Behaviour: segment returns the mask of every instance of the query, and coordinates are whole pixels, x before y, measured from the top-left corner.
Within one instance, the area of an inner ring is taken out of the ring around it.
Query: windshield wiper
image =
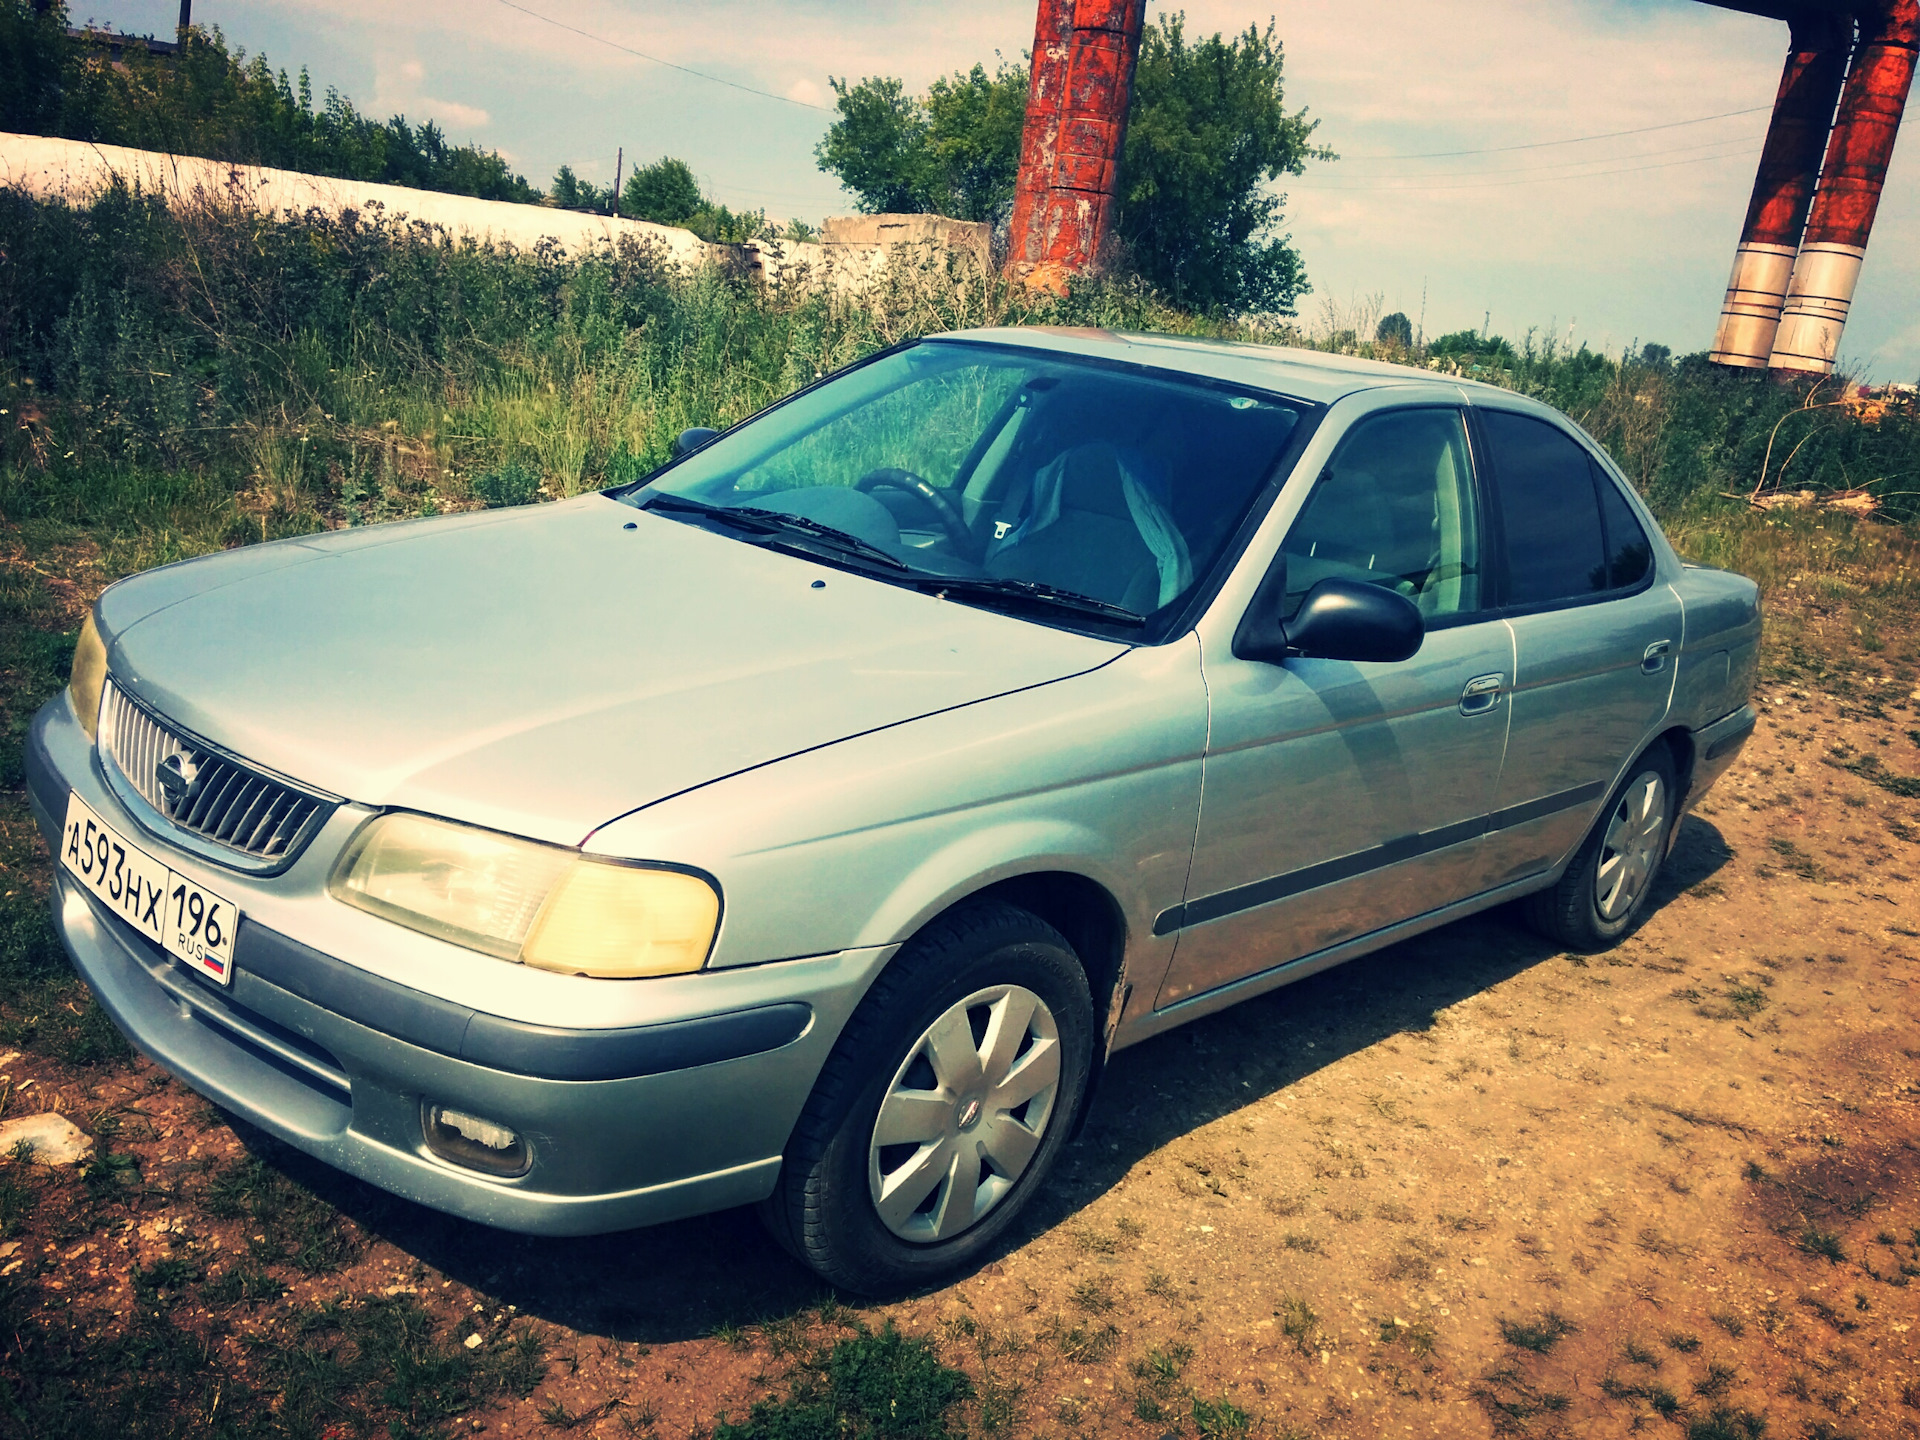
[[[1033,603],[1083,614],[1132,626],[1144,626],[1147,618],[1125,607],[1076,592],[1038,582],[1013,579],[985,579],[941,577],[915,581],[920,588],[936,593],[984,599],[1008,599]]]
[[[758,507],[719,506],[681,496],[662,493],[648,498],[645,508],[698,514],[735,528],[763,535],[786,533],[802,535],[835,550],[853,554],[888,569],[905,572],[912,568],[884,549],[849,532],[810,518]]]

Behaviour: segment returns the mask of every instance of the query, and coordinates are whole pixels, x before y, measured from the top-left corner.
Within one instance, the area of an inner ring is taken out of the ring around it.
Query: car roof
[[[1511,398],[1511,393],[1476,381],[1432,374],[1411,367],[1288,346],[1087,328],[1041,326],[982,328],[929,336],[932,340],[992,343],[1089,357],[1124,360],[1266,390],[1322,405],[1359,391],[1391,387],[1414,387],[1446,391],[1455,397],[1464,389]]]

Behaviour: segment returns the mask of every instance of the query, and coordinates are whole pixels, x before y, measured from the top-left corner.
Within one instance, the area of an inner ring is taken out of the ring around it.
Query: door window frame
[[[1372,409],[1354,419],[1343,432],[1276,545],[1268,570],[1248,603],[1247,614],[1275,598],[1275,581],[1282,578],[1288,555],[1285,547],[1295,528],[1309,512],[1322,487],[1329,483],[1338,461],[1361,431],[1376,421],[1420,411],[1447,411],[1461,420],[1467,450],[1469,487],[1474,500],[1476,541],[1481,558],[1481,603],[1473,609],[1427,619],[1423,631],[1430,633],[1501,618],[1501,614],[1487,599],[1494,592],[1494,565],[1505,560],[1490,549],[1496,538],[1491,528],[1491,496],[1483,474],[1482,446],[1470,405],[1457,401],[1426,399]],[[1245,613],[1239,623],[1245,626]]]
[[[1644,517],[1630,495],[1622,495],[1653,551],[1645,575],[1631,585],[1524,604],[1507,603],[1510,585],[1503,513],[1500,508],[1499,467],[1482,422],[1483,414],[1493,411],[1545,424],[1569,441],[1586,460],[1596,517],[1601,527],[1602,565],[1611,566],[1612,553],[1599,486],[1620,484],[1587,442],[1557,420],[1529,409],[1477,403],[1466,407],[1476,456],[1476,471],[1483,494],[1483,522],[1494,546],[1489,567],[1492,576],[1494,603],[1489,612],[1505,619],[1611,602],[1636,596],[1651,588],[1659,580],[1660,552]]]

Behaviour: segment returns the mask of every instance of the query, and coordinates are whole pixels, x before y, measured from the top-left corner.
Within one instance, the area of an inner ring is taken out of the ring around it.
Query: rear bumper
[[[1694,760],[1683,808],[1690,808],[1700,800],[1715,781],[1733,765],[1757,725],[1757,711],[1749,704],[1692,733]]]
[[[475,1221],[529,1233],[575,1235],[631,1228],[757,1201],[773,1190],[789,1132],[842,1025],[888,952],[862,950],[762,966],[755,1004],[719,1014],[691,1014],[624,1029],[570,1030],[483,1013],[396,983],[244,919],[237,937],[232,985],[224,989],[179,964],[103,907],[55,863],[54,924],[74,964],[116,1024],[138,1048],[210,1099],[289,1144],[393,1193]],[[27,738],[28,791],[33,811],[56,854],[69,791],[136,835],[93,767],[90,749],[62,696],[36,716]],[[437,1157],[425,1144],[422,1107],[437,1102],[507,1125],[526,1139],[533,1163],[519,1178],[497,1179]]]

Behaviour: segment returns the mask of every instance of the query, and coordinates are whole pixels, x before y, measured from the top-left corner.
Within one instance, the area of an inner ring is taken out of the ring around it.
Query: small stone
[[[476,1333],[469,1335],[464,1343],[466,1348],[473,1350],[479,1348],[483,1342],[482,1337]]]
[[[64,1117],[50,1111],[0,1123],[0,1153],[8,1153],[24,1141],[30,1146],[35,1159],[45,1164],[66,1165],[79,1163],[92,1154],[95,1142]]]

